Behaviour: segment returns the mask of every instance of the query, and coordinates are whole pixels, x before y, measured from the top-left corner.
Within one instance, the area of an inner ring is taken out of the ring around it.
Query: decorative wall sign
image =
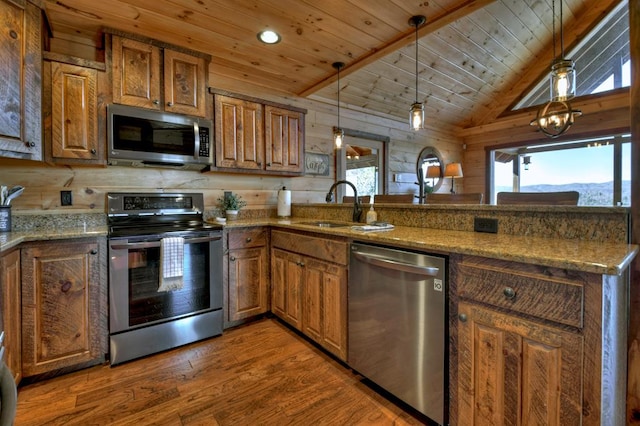
[[[327,176],[329,175],[329,160],[330,156],[327,154],[311,153],[307,152],[305,155],[305,173],[307,174]]]

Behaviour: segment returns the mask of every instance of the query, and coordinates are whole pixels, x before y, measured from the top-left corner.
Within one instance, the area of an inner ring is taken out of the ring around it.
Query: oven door
[[[133,237],[109,238],[109,276],[110,330],[111,334],[143,327],[222,308],[222,232],[218,232],[191,233],[185,237],[183,275],[183,285],[181,289],[170,291],[158,291],[159,286],[161,237]]]

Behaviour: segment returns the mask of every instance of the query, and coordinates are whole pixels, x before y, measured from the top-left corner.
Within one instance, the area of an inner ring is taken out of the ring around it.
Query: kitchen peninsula
[[[450,420],[465,425],[469,415],[486,416],[503,406],[507,417],[510,404],[500,402],[504,396],[477,383],[473,395],[474,379],[486,384],[498,379],[489,373],[505,372],[521,371],[522,376],[504,376],[506,383],[494,385],[523,395],[524,401],[538,408],[534,415],[550,416],[555,409],[570,423],[582,417],[583,424],[623,424],[617,412],[624,404],[626,317],[628,267],[639,247],[619,241],[625,237],[626,209],[528,207],[528,220],[517,214],[522,208],[499,208],[495,206],[408,206],[376,205],[379,217],[397,225],[393,230],[374,232],[355,231],[350,226],[318,227],[316,221],[350,222],[350,206],[293,204],[293,218],[285,220],[268,215],[247,218],[225,224],[225,235],[253,228],[303,237],[313,237],[320,241],[343,242],[360,241],[447,256],[449,268],[449,310]],[[48,226],[2,234],[0,240],[0,253],[5,253],[31,241],[105,236],[107,230],[96,215],[84,235],[84,226],[54,229]],[[500,218],[500,232],[496,234],[478,233],[468,229],[478,212]],[[537,216],[546,218],[544,222],[563,238],[545,236],[543,226],[536,230],[521,224]],[[16,215],[16,225],[41,220],[31,215]],[[542,395],[554,404],[542,405],[531,399]],[[491,347],[504,347],[508,356],[503,358]],[[335,350],[320,343],[328,352],[345,361]],[[518,296],[510,298],[504,293],[508,286]],[[574,225],[583,231],[569,238]],[[573,214],[582,217],[583,223],[576,225]],[[560,217],[573,219],[562,227]],[[606,223],[607,234],[596,232]],[[487,367],[469,364],[480,360]],[[538,412],[542,406],[548,406],[548,412]],[[317,341],[301,327],[302,333]],[[525,235],[512,235],[508,232],[521,232]],[[484,407],[473,412],[473,405]],[[340,265],[336,259],[329,265]]]

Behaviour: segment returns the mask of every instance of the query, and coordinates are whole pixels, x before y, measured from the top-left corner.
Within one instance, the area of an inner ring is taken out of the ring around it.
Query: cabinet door
[[[272,309],[275,314],[296,328],[301,330],[302,324],[302,310],[301,306],[302,302],[302,294],[301,294],[303,274],[302,264],[300,256],[277,249],[272,249]]]
[[[115,103],[160,110],[162,106],[161,95],[160,49],[149,44],[112,35],[112,68],[113,102]]]
[[[42,159],[41,69],[42,65],[41,40],[41,10],[29,2],[24,2],[24,7],[10,1],[0,0],[0,56],[2,60],[0,64],[0,132],[0,156],[38,160]]]
[[[168,49],[164,49],[164,81],[165,111],[169,112],[206,117],[205,95],[206,87],[207,64],[205,59]]]
[[[536,424],[559,425],[580,425],[582,408],[583,340],[581,336],[462,302],[459,304],[458,335],[458,424],[463,425],[527,425]]]
[[[107,332],[100,319],[100,308],[106,305],[102,299],[104,293],[100,290],[99,247],[97,241],[89,242],[56,242],[44,243],[24,248],[21,255],[22,271],[22,349],[23,373],[25,377],[93,361],[99,362],[104,356],[102,341],[105,337]]]
[[[21,284],[20,261],[20,251],[16,250],[0,258],[0,270],[3,273],[0,277],[0,287],[2,290],[2,311],[5,336],[4,344],[5,350],[5,361],[13,375],[16,384],[20,382],[22,375],[21,346]]]
[[[97,70],[73,65],[52,62],[51,67],[51,112],[52,118],[51,133],[51,154],[54,160],[59,159],[65,159],[100,160],[97,133]]]
[[[329,351],[346,361],[347,353],[347,303],[347,291],[346,268],[326,262],[311,258],[305,258],[302,260],[304,271],[302,306],[303,318],[302,331]]]
[[[304,133],[303,135],[304,122],[304,114],[298,112],[270,106],[266,106],[265,111],[265,124],[266,170],[298,173],[303,171]]]
[[[216,167],[233,168],[253,170],[264,170],[264,135],[263,130],[264,116],[262,104],[247,101],[216,94],[215,99]]]
[[[228,281],[229,308],[228,321],[234,321],[244,319],[264,313],[268,310],[268,285],[267,262],[267,246],[256,248],[231,250],[228,257],[229,261],[228,272],[229,276]]]

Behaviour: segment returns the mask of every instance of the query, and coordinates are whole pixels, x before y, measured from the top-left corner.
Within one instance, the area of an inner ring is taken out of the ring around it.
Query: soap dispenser
[[[367,224],[371,224],[377,221],[377,214],[374,210],[374,206],[373,202],[372,202],[369,210],[366,215],[366,222]]]

